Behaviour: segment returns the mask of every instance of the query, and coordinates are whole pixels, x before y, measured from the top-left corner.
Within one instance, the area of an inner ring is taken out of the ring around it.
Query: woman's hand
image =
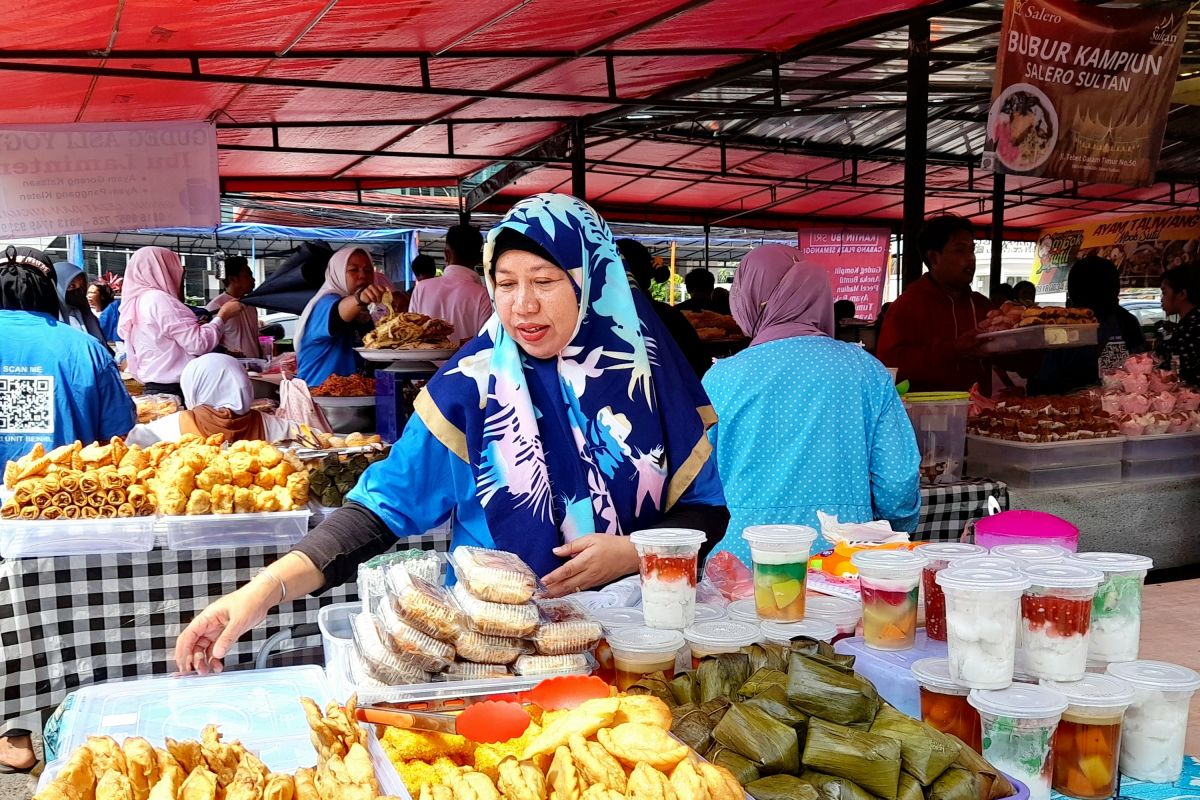
[[[553,551],[557,556],[570,558],[567,563],[542,578],[549,597],[559,597],[606,584],[639,571],[639,560],[636,549],[628,537],[608,534],[590,534],[558,547]]]
[[[382,302],[386,290],[380,286],[373,284],[358,291],[356,296],[360,303],[367,304]]]
[[[224,321],[228,321],[237,315],[241,313],[244,307],[239,301],[231,300],[220,307],[217,313],[217,317]]]
[[[267,576],[257,578],[234,592],[215,601],[194,618],[177,640],[175,655],[176,665],[181,674],[196,672],[201,675],[223,672],[223,659],[241,636],[265,619],[269,610],[280,599],[280,585]]]

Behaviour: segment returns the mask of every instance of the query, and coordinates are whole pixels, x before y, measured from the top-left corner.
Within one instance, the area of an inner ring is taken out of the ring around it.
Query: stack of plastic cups
[[[735,621],[753,624],[758,624],[760,620],[757,613],[755,598],[747,598],[732,602],[726,608],[728,618]]]
[[[1141,618],[1141,602],[1144,579],[1153,562],[1150,558],[1141,555],[1105,552],[1071,553],[1067,562],[1100,570],[1105,576],[1094,597],[1089,638],[1089,664],[1101,668],[1107,664],[1137,660],[1139,653]]]
[[[675,677],[676,657],[685,644],[683,634],[677,631],[640,627],[633,627],[616,630],[608,636],[607,640],[613,656],[615,683],[619,691],[625,691],[634,683],[646,676],[660,674],[668,681]]]
[[[1054,741],[1054,766],[1052,787],[1055,791],[1078,800],[1102,800],[1114,796],[1117,788],[1118,765],[1123,715],[1135,696],[1127,683],[1107,675],[1089,674],[1080,680],[1072,682],[1043,681],[1043,685],[1064,695],[1069,704],[1061,719]]]
[[[639,554],[642,591],[642,603],[645,622],[647,627],[681,631],[694,623],[696,599],[697,567],[699,551],[706,535],[696,530],[663,528],[635,532],[629,537]]]
[[[606,608],[592,612],[595,619],[602,625],[605,635],[597,644],[595,651],[595,655],[598,667],[595,674],[610,684],[615,684],[615,667],[611,650],[607,641],[608,636],[618,630],[626,628],[644,626],[644,617],[640,608]]]
[[[831,641],[835,643],[840,640],[854,636],[862,615],[861,604],[850,599],[823,595],[810,595],[806,601],[806,620],[819,620],[829,622],[835,626],[836,633]]]
[[[949,672],[952,679],[964,686],[974,689],[1002,689],[1012,684],[1021,594],[1029,585],[1028,579],[1012,571],[958,566],[938,572],[936,579],[945,594]]]
[[[1015,572],[1020,570],[1021,564],[1011,558],[989,554],[973,556],[964,558],[956,563],[955,567],[968,567],[980,569],[1006,570]]]
[[[697,603],[694,616],[694,623],[697,624],[708,622],[713,622],[725,619],[728,615],[725,607],[709,603]]]
[[[1109,664],[1107,670],[1108,674],[1130,684],[1135,698],[1126,712],[1123,724],[1119,765],[1121,773],[1128,777],[1154,783],[1173,783],[1181,777],[1188,723],[1189,707],[1192,696],[1200,686],[1200,675],[1188,668],[1163,662],[1141,660]]]
[[[850,560],[858,571],[863,612],[864,643],[869,648],[892,651],[911,649],[915,645],[920,580],[925,559],[915,552],[904,550],[868,550],[855,553]]]
[[[1072,553],[1066,548],[1056,545],[1020,544],[997,545],[988,552],[992,555],[1011,559],[1018,562],[1022,566],[1034,564],[1049,563],[1059,563]]]
[[[761,619],[783,622],[796,622],[804,619],[808,562],[812,545],[818,533],[810,527],[783,525],[748,526],[741,534],[750,547],[754,578],[754,593],[758,615]]]
[[[771,644],[784,645],[789,645],[792,639],[799,637],[805,637],[816,640],[831,643],[838,634],[838,629],[834,624],[826,620],[810,619],[800,622],[788,623],[765,621],[761,623],[761,631],[764,641]]]
[[[1062,714],[1068,707],[1067,698],[1052,689],[1035,685],[1016,684],[1001,690],[972,690],[968,700],[980,713],[983,749],[982,754],[992,765],[1025,784],[1029,791],[1030,800],[1050,800],[1054,765],[1052,742]]]
[[[957,563],[962,559],[985,554],[986,550],[980,546],[962,543],[948,542],[927,544],[920,547],[917,551],[928,560],[922,572],[922,587],[924,596],[926,636],[931,640],[946,642],[944,597],[940,587],[936,582],[935,577],[938,572]]]
[[[704,657],[722,654],[739,652],[745,647],[760,642],[762,635],[759,626],[728,619],[695,624],[684,631],[684,636],[690,648],[692,669],[697,669]]]
[[[1104,575],[1097,570],[1071,563],[1045,563],[1029,565],[1020,573],[1031,582],[1022,596],[1017,658],[1017,671],[1034,679],[1069,682],[1083,678],[1087,668],[1090,624],[1093,597]]]
[[[927,658],[915,662],[911,668],[912,675],[919,685],[922,720],[941,732],[956,735],[978,753],[981,749],[981,734],[979,713],[968,701],[969,690],[950,677],[948,658]]]

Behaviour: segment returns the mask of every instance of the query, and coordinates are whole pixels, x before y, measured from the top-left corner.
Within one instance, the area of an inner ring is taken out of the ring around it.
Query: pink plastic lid
[[[1012,510],[984,517],[975,523],[976,533],[1027,537],[1032,538],[1077,538],[1079,534],[1078,528],[1068,521],[1049,513],[1029,510]]]

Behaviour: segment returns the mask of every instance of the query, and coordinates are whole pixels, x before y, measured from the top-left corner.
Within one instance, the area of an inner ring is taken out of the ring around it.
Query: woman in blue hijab
[[[108,349],[108,344],[98,320],[90,307],[87,297],[87,280],[84,271],[77,265],[67,262],[55,262],[54,267],[56,286],[60,308],[60,318],[70,326],[95,338]]]
[[[627,534],[647,528],[680,527],[703,530],[707,539],[702,556],[722,538],[728,518],[706,431],[716,420],[698,379],[641,294],[633,293],[608,226],[582,200],[546,193],[519,202],[489,235],[485,255],[487,285],[496,311],[482,332],[441,369],[415,401],[415,413],[387,459],[368,468],[346,503],[259,578],[210,606],[195,619],[177,642],[176,659],[182,671],[218,669],[230,646],[279,602],[346,581],[361,562],[391,547],[398,538],[418,535],[452,518],[452,546],[473,545],[515,552],[542,577],[549,594],[558,596],[606,584],[637,571],[639,558]]]

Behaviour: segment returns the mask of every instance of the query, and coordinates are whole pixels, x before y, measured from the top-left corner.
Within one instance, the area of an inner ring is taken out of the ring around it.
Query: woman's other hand
[[[542,578],[549,597],[558,597],[607,584],[639,571],[639,560],[636,549],[628,537],[608,534],[589,534],[554,549],[556,555],[570,559],[567,563]]]
[[[198,673],[202,675],[222,672],[224,658],[240,637],[265,619],[269,610],[280,599],[280,588],[278,583],[265,576],[253,580],[238,590],[215,601],[197,615],[178,638],[175,653],[176,666],[181,674]]]
[[[220,307],[217,313],[217,317],[224,321],[228,321],[237,315],[241,313],[244,307],[239,301],[231,300]]]

